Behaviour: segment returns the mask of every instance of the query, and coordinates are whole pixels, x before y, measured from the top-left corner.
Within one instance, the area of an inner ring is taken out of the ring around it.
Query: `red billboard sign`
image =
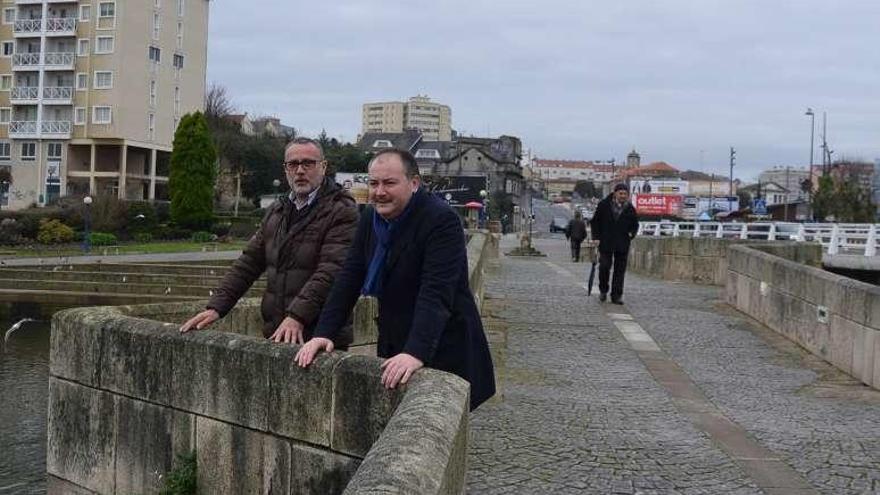
[[[652,194],[636,194],[634,205],[639,215],[660,216],[680,216],[684,196],[680,195]]]

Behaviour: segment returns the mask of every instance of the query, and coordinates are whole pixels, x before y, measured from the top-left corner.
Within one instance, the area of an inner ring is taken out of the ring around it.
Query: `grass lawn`
[[[204,243],[197,243],[189,241],[159,241],[147,243],[122,243],[117,246],[93,246],[88,254],[95,255],[139,254],[214,251],[241,250],[246,244],[247,240],[235,240],[230,242]],[[0,248],[0,257],[41,257],[64,256],[75,256],[84,254],[81,244],[65,244],[67,245],[49,246],[37,245],[25,247]]]

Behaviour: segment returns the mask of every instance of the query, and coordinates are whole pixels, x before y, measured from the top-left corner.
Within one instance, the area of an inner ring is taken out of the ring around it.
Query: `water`
[[[43,494],[46,490],[46,425],[48,393],[48,377],[50,320],[52,313],[61,308],[44,305],[17,303],[0,303],[0,494]],[[42,321],[27,322],[11,336],[3,348],[3,336],[11,325],[25,317],[34,318]]]

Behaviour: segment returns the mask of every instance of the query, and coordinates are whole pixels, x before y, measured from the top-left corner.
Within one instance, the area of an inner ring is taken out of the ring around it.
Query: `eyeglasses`
[[[301,165],[304,171],[309,171],[315,168],[319,162],[315,160],[311,159],[304,159],[302,160],[291,160],[283,163],[284,167],[289,171],[296,171]]]

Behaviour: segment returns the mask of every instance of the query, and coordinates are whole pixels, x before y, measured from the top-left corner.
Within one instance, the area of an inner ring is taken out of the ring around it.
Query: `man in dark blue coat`
[[[600,264],[599,277],[600,301],[605,301],[609,290],[609,276],[613,264],[613,277],[611,287],[611,301],[616,304],[623,304],[622,297],[630,243],[637,233],[639,225],[636,212],[629,200],[629,189],[627,185],[622,183],[616,185],[613,192],[598,204],[591,222],[592,239],[599,242]]]
[[[374,206],[364,212],[344,267],[337,276],[323,309],[312,339],[301,348],[296,357],[299,366],[308,366],[319,351],[332,351],[334,337],[344,326],[359,296],[375,296],[379,302],[377,356],[387,359],[382,363],[382,382],[388,389],[407,382],[414,372],[425,366],[456,374],[471,383],[471,410],[495,394],[494,373],[490,353],[478,310],[469,286],[465,239],[459,216],[443,201],[421,188],[417,165],[412,155],[404,150],[388,149],[376,154],[369,166],[370,199]]]

